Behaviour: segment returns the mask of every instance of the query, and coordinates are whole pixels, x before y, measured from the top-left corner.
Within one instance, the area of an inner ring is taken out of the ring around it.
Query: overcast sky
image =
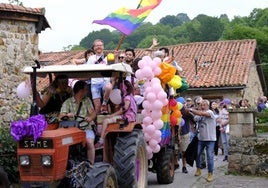
[[[96,24],[92,24],[92,20],[97,20],[105,18],[108,14],[119,8],[123,7],[135,9],[141,0],[19,0],[27,7],[39,8],[44,7],[46,11],[45,15],[52,29],[47,29],[39,34],[39,49],[44,52],[62,51],[63,47],[67,47],[69,45],[78,45],[81,39],[87,36],[89,32],[96,31],[105,28],[113,30],[110,26],[105,26]],[[176,15],[179,13],[185,13],[192,19],[199,14],[205,14],[205,15],[218,17],[222,14],[227,14],[229,18],[233,18],[233,16],[248,16],[254,8],[268,8],[268,0],[162,0],[162,3],[155,9],[151,13],[145,20],[154,24],[158,22],[163,17],[167,15]],[[7,3],[9,0],[0,0],[0,2]]]

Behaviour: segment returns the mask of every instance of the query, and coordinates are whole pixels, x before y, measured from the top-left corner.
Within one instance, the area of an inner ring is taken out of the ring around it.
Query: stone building
[[[19,100],[16,94],[16,88],[22,81],[26,79],[25,75],[22,75],[21,70],[24,66],[34,65],[33,59],[38,59],[38,34],[42,31],[49,27],[50,27],[45,17],[45,9],[33,8],[28,8],[21,6],[17,6],[9,4],[0,3],[0,75],[1,82],[0,83],[0,122],[10,122],[13,118],[16,111],[16,107],[23,101]],[[29,99],[24,100],[30,100],[30,96]]]
[[[259,53],[257,49],[257,43],[255,39],[246,39],[244,40],[236,40],[207,42],[201,42],[173,45],[175,46],[166,46],[170,52],[174,51],[174,58],[183,70],[180,76],[185,77],[190,86],[188,90],[180,94],[184,97],[193,97],[197,95],[201,95],[205,98],[212,100],[216,99],[229,98],[237,102],[243,98],[247,98],[254,107],[257,98],[267,92],[267,89],[259,57]],[[84,51],[66,51],[64,52],[55,52],[45,53],[40,56],[40,60],[45,64],[68,64],[72,62],[72,59],[83,58]],[[145,49],[135,49],[136,57],[142,57],[147,53]]]

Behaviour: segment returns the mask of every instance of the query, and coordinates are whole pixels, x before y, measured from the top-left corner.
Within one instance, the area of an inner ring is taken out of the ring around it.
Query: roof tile
[[[31,8],[22,6],[12,5],[13,4],[0,3],[0,11],[11,11],[13,12],[28,13],[40,15],[44,15],[43,8]]]

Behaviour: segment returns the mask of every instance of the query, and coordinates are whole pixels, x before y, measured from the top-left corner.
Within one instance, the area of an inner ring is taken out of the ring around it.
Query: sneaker
[[[182,170],[183,173],[188,173],[188,171],[186,167],[183,167]]]
[[[223,160],[223,161],[227,161],[228,163],[228,156],[225,156]]]
[[[214,161],[218,160],[218,157],[216,156],[214,156]]]
[[[197,168],[195,174],[195,176],[200,176],[201,174],[201,169],[199,168]]]
[[[107,105],[102,105],[101,108],[101,114],[108,114]]]
[[[212,182],[213,181],[213,177],[212,173],[208,173],[207,179],[205,179],[209,182]]]
[[[95,145],[95,149],[98,149],[103,148],[103,143],[97,142]]]

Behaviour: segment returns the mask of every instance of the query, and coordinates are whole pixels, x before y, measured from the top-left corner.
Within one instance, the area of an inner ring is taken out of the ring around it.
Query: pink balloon
[[[161,59],[159,57],[155,57],[154,59],[153,57],[153,61],[159,66],[161,62]]]
[[[154,84],[153,83],[152,88],[155,93],[161,92],[159,91],[163,90],[161,85],[159,84]]]
[[[142,119],[144,120],[142,122],[144,123],[142,124],[149,125],[153,122],[151,117],[148,116]]]
[[[153,59],[149,56],[143,56],[142,59],[143,60],[147,62],[148,63],[150,63],[152,60]]]
[[[153,126],[154,125],[156,129],[161,129],[162,128],[164,124],[162,120],[160,119],[156,120],[153,122]]]
[[[152,149],[153,154],[154,153],[158,153],[159,152],[161,148],[159,144],[158,144],[153,148]]]
[[[153,84],[161,84],[161,81],[157,78],[156,77],[152,79],[151,82]]]
[[[161,134],[162,134],[160,130],[156,130],[152,136],[151,135],[152,138],[157,140],[160,136],[161,139]]]
[[[147,62],[145,60],[141,60],[138,62],[138,66],[141,70],[142,69],[146,66],[147,66]]]
[[[163,106],[163,103],[159,100],[155,100],[153,104],[153,105],[152,109],[161,110]]]
[[[145,92],[148,93],[153,92],[153,88],[150,86],[149,86],[145,88]]]
[[[135,77],[139,80],[145,79],[144,78],[144,77],[141,69],[138,69],[135,73]]]
[[[151,136],[155,131],[156,130],[154,125],[150,124],[151,125],[146,126],[145,132]]]
[[[149,64],[149,65],[153,71],[157,66],[156,63],[153,61],[152,60]]]
[[[164,99],[167,99],[167,93],[162,90],[163,91],[161,91],[157,94],[157,98],[163,102]]]
[[[156,96],[155,93],[151,92],[149,92],[148,94],[147,92],[146,98],[148,101],[152,103],[153,102],[156,100]]]
[[[147,78],[149,74],[150,75],[152,72],[152,71],[151,67],[147,66],[145,66],[142,70],[142,75]]]
[[[155,121],[161,118],[162,114],[162,111],[160,110],[154,110],[151,112],[151,116],[153,120],[154,121]]]
[[[148,145],[147,144],[146,149],[147,153],[152,153],[153,152],[152,148]]]
[[[160,67],[155,67],[153,70],[153,71],[156,76],[160,75],[162,71]]]
[[[110,96],[109,97],[112,102],[112,103],[116,104],[120,104],[122,102],[121,95],[121,90],[117,89],[113,89],[110,93]]]
[[[141,112],[141,113],[143,117],[150,116],[151,112],[150,114],[150,110],[143,109]]]
[[[147,110],[150,110],[151,109],[151,105],[149,101],[145,100],[142,104],[142,107]]]
[[[152,148],[156,146],[157,144],[158,146],[158,142],[154,139],[151,139],[149,142],[149,144]]]
[[[166,100],[162,101],[164,106],[166,106],[169,102],[169,100],[168,99],[164,99]]]
[[[153,153],[147,153],[147,159],[151,159],[153,157]]]
[[[147,133],[145,131],[144,136],[145,140],[147,143],[150,139],[151,140],[152,137]]]
[[[161,142],[161,137],[159,137],[155,140],[159,143]]]

